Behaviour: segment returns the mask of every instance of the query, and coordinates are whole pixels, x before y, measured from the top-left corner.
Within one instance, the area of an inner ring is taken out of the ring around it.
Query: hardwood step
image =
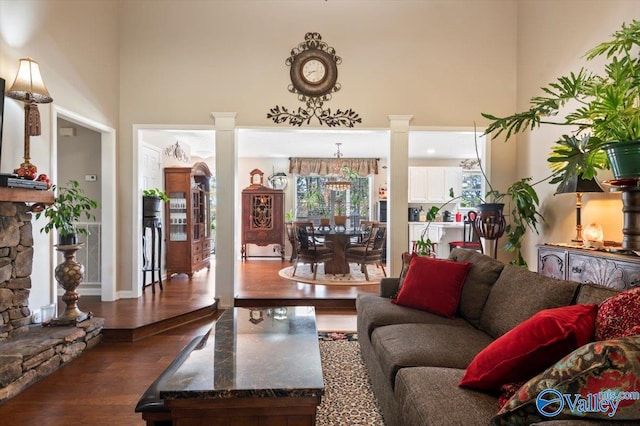
[[[135,342],[148,337],[159,334],[171,329],[196,321],[208,318],[214,320],[218,310],[218,301],[216,300],[212,305],[174,316],[162,319],[158,321],[146,324],[140,326],[103,328],[103,341],[108,342]]]

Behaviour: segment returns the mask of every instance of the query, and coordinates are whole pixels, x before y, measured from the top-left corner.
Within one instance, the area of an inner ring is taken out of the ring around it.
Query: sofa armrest
[[[382,279],[380,285],[380,296],[386,298],[391,298],[397,294],[399,283],[399,277],[387,277]]]

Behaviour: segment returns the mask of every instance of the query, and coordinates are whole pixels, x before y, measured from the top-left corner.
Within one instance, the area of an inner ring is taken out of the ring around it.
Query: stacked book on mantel
[[[47,190],[48,186],[46,182],[33,180],[18,176],[17,174],[12,174],[0,173],[0,186],[4,187],[15,188],[33,189],[40,190]]]

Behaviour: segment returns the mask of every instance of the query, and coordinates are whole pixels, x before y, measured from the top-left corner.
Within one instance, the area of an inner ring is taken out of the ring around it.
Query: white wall
[[[94,200],[101,200],[101,181],[103,177],[101,173],[101,134],[94,131],[59,118],[58,123],[58,184],[66,187],[71,179],[79,182],[81,189],[85,192],[86,196]],[[74,129],[74,136],[61,136],[60,127]],[[96,218],[96,222],[101,222],[101,208],[92,211]],[[96,175],[96,181],[85,181],[85,175]],[[86,221],[83,215],[82,221]]]

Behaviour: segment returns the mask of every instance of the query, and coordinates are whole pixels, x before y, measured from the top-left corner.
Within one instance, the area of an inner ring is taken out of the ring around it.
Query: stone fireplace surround
[[[74,326],[54,327],[46,327],[40,324],[32,324],[32,313],[28,303],[31,286],[31,275],[33,263],[33,251],[32,214],[28,203],[36,202],[50,205],[53,201],[53,193],[49,191],[41,191],[0,187],[0,403],[13,397],[29,386],[56,370],[100,342],[104,318],[91,318]]]

